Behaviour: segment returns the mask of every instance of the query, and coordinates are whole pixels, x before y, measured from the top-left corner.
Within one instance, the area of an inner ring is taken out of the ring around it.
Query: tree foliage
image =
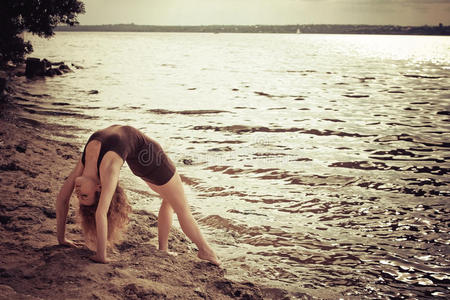
[[[28,42],[24,42],[22,35],[23,31],[28,31],[39,36],[48,38],[54,34],[53,29],[59,24],[66,24],[71,26],[78,24],[77,15],[85,12],[83,2],[76,0],[0,0],[0,66],[5,64],[6,62],[11,61],[15,63],[23,61],[25,55],[32,52],[32,45]]]

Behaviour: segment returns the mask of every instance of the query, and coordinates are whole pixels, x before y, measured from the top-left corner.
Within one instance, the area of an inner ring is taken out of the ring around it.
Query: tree
[[[28,31],[41,37],[49,38],[54,34],[53,29],[60,23],[72,26],[78,24],[77,15],[85,12],[84,5],[81,1],[75,0],[0,0],[0,66],[5,65],[9,60],[14,63],[23,62],[25,55],[33,51],[31,43],[23,40],[22,32]]]

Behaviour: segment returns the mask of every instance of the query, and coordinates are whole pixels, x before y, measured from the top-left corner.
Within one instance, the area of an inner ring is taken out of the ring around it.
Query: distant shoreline
[[[179,32],[202,33],[260,33],[323,34],[372,34],[395,35],[439,35],[446,36],[450,35],[450,26],[444,26],[440,23],[439,26],[405,26],[383,25],[317,25],[313,24],[309,25],[215,25],[193,26],[167,26],[147,25],[125,24],[113,24],[109,25],[80,25],[71,27],[67,26],[57,26],[54,31],[87,32]]]

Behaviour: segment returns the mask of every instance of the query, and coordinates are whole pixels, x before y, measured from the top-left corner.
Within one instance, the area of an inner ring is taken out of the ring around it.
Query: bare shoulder
[[[97,140],[93,139],[94,140],[89,141],[87,145],[86,146],[86,151],[94,150],[99,151],[101,146],[101,142]]]
[[[89,142],[88,143],[85,148],[85,160],[88,161],[95,161],[98,157],[101,147],[101,142],[97,140],[93,140]]]

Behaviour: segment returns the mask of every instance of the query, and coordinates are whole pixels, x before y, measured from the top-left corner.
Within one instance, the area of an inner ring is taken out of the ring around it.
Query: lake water
[[[32,118],[82,128],[71,141],[81,146],[92,131],[116,123],[135,126],[160,142],[176,164],[185,181],[190,204],[203,231],[220,256],[230,278],[248,280],[286,289],[298,296],[375,298],[398,297],[450,297],[449,231],[450,223],[450,41],[449,37],[335,35],[128,33],[59,33],[50,40],[32,39],[35,50],[32,56],[70,63],[84,67],[64,76],[24,83],[32,95],[22,103]],[[123,178],[135,207],[157,211],[160,203],[155,197],[145,195],[148,188],[124,167]]]

